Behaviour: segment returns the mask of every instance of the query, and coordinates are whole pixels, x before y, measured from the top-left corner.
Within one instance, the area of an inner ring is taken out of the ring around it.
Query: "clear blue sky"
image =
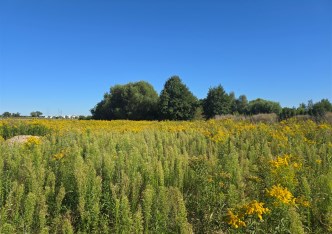
[[[5,111],[16,112],[27,115],[32,111],[38,110],[47,115],[66,114],[89,114],[91,109],[113,85],[142,80],[150,82],[159,94],[166,80],[173,75],[179,75],[183,81],[198,98],[205,98],[209,88],[221,84],[227,92],[234,91],[237,96],[244,94],[251,100],[259,97],[280,102],[282,106],[296,106],[311,99],[315,102],[323,98],[332,99],[332,0],[228,0],[184,1],[176,0],[152,1],[78,0],[0,0],[0,114]]]

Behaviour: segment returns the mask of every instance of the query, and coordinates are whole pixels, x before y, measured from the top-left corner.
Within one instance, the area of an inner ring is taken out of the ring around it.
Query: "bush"
[[[37,123],[30,124],[29,122],[22,120],[24,121],[8,121],[3,123],[0,127],[0,133],[1,135],[4,139],[8,139],[15,136],[22,135],[26,135],[43,136],[50,132],[50,131],[46,126],[39,124],[35,124]]]

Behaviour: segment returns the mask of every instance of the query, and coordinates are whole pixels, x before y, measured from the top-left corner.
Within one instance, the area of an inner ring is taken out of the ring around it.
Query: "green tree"
[[[293,108],[284,107],[279,115],[279,118],[280,120],[284,120],[295,116],[296,114],[296,110],[297,109]]]
[[[237,112],[237,106],[235,94],[234,92],[230,92],[229,95],[230,109],[230,113],[233,114]]]
[[[248,107],[249,114],[255,114],[270,113],[274,113],[279,114],[281,111],[281,107],[279,103],[258,98],[249,102]]]
[[[231,109],[232,105],[231,99],[227,93],[226,93],[221,85],[218,86],[213,88],[209,89],[207,96],[203,103],[203,108],[204,114],[206,118],[212,118],[218,115],[228,114],[231,113]]]
[[[204,119],[203,106],[204,99],[200,99],[199,101],[198,99],[198,103],[196,109],[195,114],[193,119],[196,120],[202,120]]]
[[[248,105],[248,101],[246,96],[244,95],[240,95],[238,99],[236,100],[237,112],[240,114],[245,114],[247,111]]]
[[[322,99],[321,101],[314,104],[313,103],[312,110],[311,114],[317,117],[322,117],[324,116],[326,112],[332,112],[332,105],[329,101],[328,99]]]
[[[158,102],[158,94],[154,89],[152,85],[144,81],[133,83],[129,83],[125,85],[116,85],[110,88],[110,93],[106,93],[103,100],[101,101],[91,110],[92,116],[95,119],[119,119],[142,120],[149,120],[156,119],[157,108]]]
[[[98,103],[96,105],[92,110],[91,108],[92,118],[95,119],[100,120],[111,119],[110,110],[110,108],[107,108],[107,104],[109,103],[109,94],[107,93],[104,94],[104,99],[102,100]]]
[[[302,102],[296,110],[296,114],[299,115],[303,115],[307,114],[307,108],[305,104],[303,103]]]
[[[190,120],[194,118],[198,101],[196,97],[191,93],[186,85],[182,83],[181,79],[177,76],[173,76],[167,80],[161,93],[159,100],[159,111],[161,119],[176,120]]]
[[[11,117],[11,113],[9,112],[5,112],[1,115],[6,118]]]
[[[306,113],[310,115],[313,115],[313,107],[314,105],[313,100],[309,100],[307,105],[306,108]]]
[[[22,115],[18,112],[16,113],[12,113],[11,116],[14,117],[20,117]]]
[[[31,117],[40,117],[43,113],[39,111],[35,111],[30,113]]]

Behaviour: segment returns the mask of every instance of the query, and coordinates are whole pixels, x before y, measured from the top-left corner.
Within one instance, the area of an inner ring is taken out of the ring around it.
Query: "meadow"
[[[6,119],[0,121],[0,233],[332,233],[332,124],[291,119],[277,123],[254,123],[247,121],[235,121],[230,119],[201,121],[96,121],[60,120],[22,120]],[[23,144],[9,144],[6,140],[17,135],[36,135]]]

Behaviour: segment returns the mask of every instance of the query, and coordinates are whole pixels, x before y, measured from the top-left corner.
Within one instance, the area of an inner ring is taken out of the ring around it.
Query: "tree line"
[[[215,87],[211,87],[208,92],[206,98],[198,100],[178,76],[172,76],[165,82],[164,87],[159,96],[151,84],[145,81],[133,82],[123,85],[116,85],[111,87],[109,93],[105,93],[103,98],[91,111],[93,119],[102,120],[114,120],[118,119],[139,120],[181,120],[206,119],[213,118],[218,115],[250,115],[270,113],[274,113],[278,115],[280,120],[286,119],[298,115],[309,115],[317,117],[322,117],[327,112],[332,112],[332,105],[328,99],[323,99],[316,103],[309,101],[307,105],[302,103],[296,108],[281,107],[279,103],[272,101],[259,98],[254,100],[249,101],[245,95],[240,95],[237,99],[234,92],[227,93],[221,85]]]

